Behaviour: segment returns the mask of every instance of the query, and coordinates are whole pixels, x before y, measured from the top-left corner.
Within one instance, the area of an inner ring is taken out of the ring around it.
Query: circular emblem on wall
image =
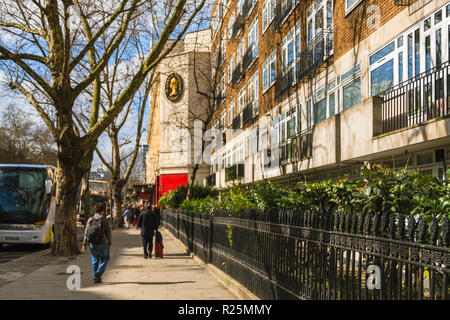
[[[174,74],[169,75],[166,81],[165,87],[166,97],[172,102],[177,102],[181,99],[183,92],[183,81],[180,75],[176,73],[172,73]]]

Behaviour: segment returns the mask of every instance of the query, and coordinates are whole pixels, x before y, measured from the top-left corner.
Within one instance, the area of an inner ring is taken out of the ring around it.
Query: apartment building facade
[[[450,164],[450,74],[449,69],[450,47],[450,3],[446,0],[242,0],[235,1],[217,0],[212,15],[212,74],[219,97],[212,127],[223,134],[211,150],[212,165],[207,183],[223,188],[239,175],[247,185],[266,178],[277,181],[321,180],[343,176],[358,177],[361,167],[376,163],[399,167],[407,166],[441,179]]]

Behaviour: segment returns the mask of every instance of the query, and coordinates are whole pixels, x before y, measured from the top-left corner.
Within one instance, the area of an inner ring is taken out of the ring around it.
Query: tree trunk
[[[188,191],[187,194],[186,199],[189,200],[192,198],[193,193],[193,189],[196,176],[197,172],[199,168],[199,164],[195,164],[193,168],[192,174],[191,177],[191,181],[188,187]]]
[[[69,168],[63,169],[59,168],[57,174],[56,208],[54,232],[54,242],[52,246],[52,254],[58,256],[73,256],[80,253],[77,243],[76,234],[77,234],[76,219],[77,189],[81,181],[82,176],[73,168]]]
[[[121,207],[122,205],[122,195],[121,193],[122,189],[117,187],[117,185],[113,185],[112,188],[113,192],[113,196],[114,214],[113,212],[114,220],[114,226],[117,228],[122,228],[123,226],[123,219]]]
[[[79,215],[84,217],[86,222],[86,220],[90,217],[91,208],[90,207],[90,199],[89,178],[89,172],[82,178],[82,182],[80,196]]]

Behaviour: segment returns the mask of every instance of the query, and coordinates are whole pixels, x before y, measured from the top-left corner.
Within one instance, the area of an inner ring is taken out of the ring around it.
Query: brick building
[[[214,143],[211,154],[213,164],[207,182],[219,187],[224,186],[239,175],[245,184],[265,179],[282,181],[315,180],[334,178],[347,174],[351,177],[357,177],[362,166],[372,163],[382,163],[390,166],[416,168],[422,172],[441,178],[450,163],[450,75],[449,71],[450,5],[447,0],[260,0],[217,0],[212,12],[212,74],[218,98],[212,126],[224,135]]]

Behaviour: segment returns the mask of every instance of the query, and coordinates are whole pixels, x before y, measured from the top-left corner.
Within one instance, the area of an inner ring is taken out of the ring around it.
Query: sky
[[[24,112],[29,113],[39,126],[43,126],[45,125],[35,109],[30,105],[22,95],[13,93],[3,86],[0,91],[0,114],[5,110],[8,105],[12,103],[21,108]],[[201,13],[202,19],[202,23],[194,23],[187,32],[191,32],[210,27],[209,26],[209,20],[211,8],[211,4],[215,2],[212,0],[207,0],[206,4]],[[98,146],[105,151],[104,156],[109,159],[111,156],[111,145],[106,134],[104,134],[100,137]],[[123,130],[123,134],[127,136],[136,136],[136,126],[137,120],[134,121],[129,121]],[[101,162],[96,153],[92,165],[93,169],[100,166]],[[143,125],[145,129],[147,128],[148,120],[148,106],[147,108],[144,119]],[[142,135],[140,144],[145,144],[146,136],[146,131]],[[137,119],[136,115],[133,119]]]

